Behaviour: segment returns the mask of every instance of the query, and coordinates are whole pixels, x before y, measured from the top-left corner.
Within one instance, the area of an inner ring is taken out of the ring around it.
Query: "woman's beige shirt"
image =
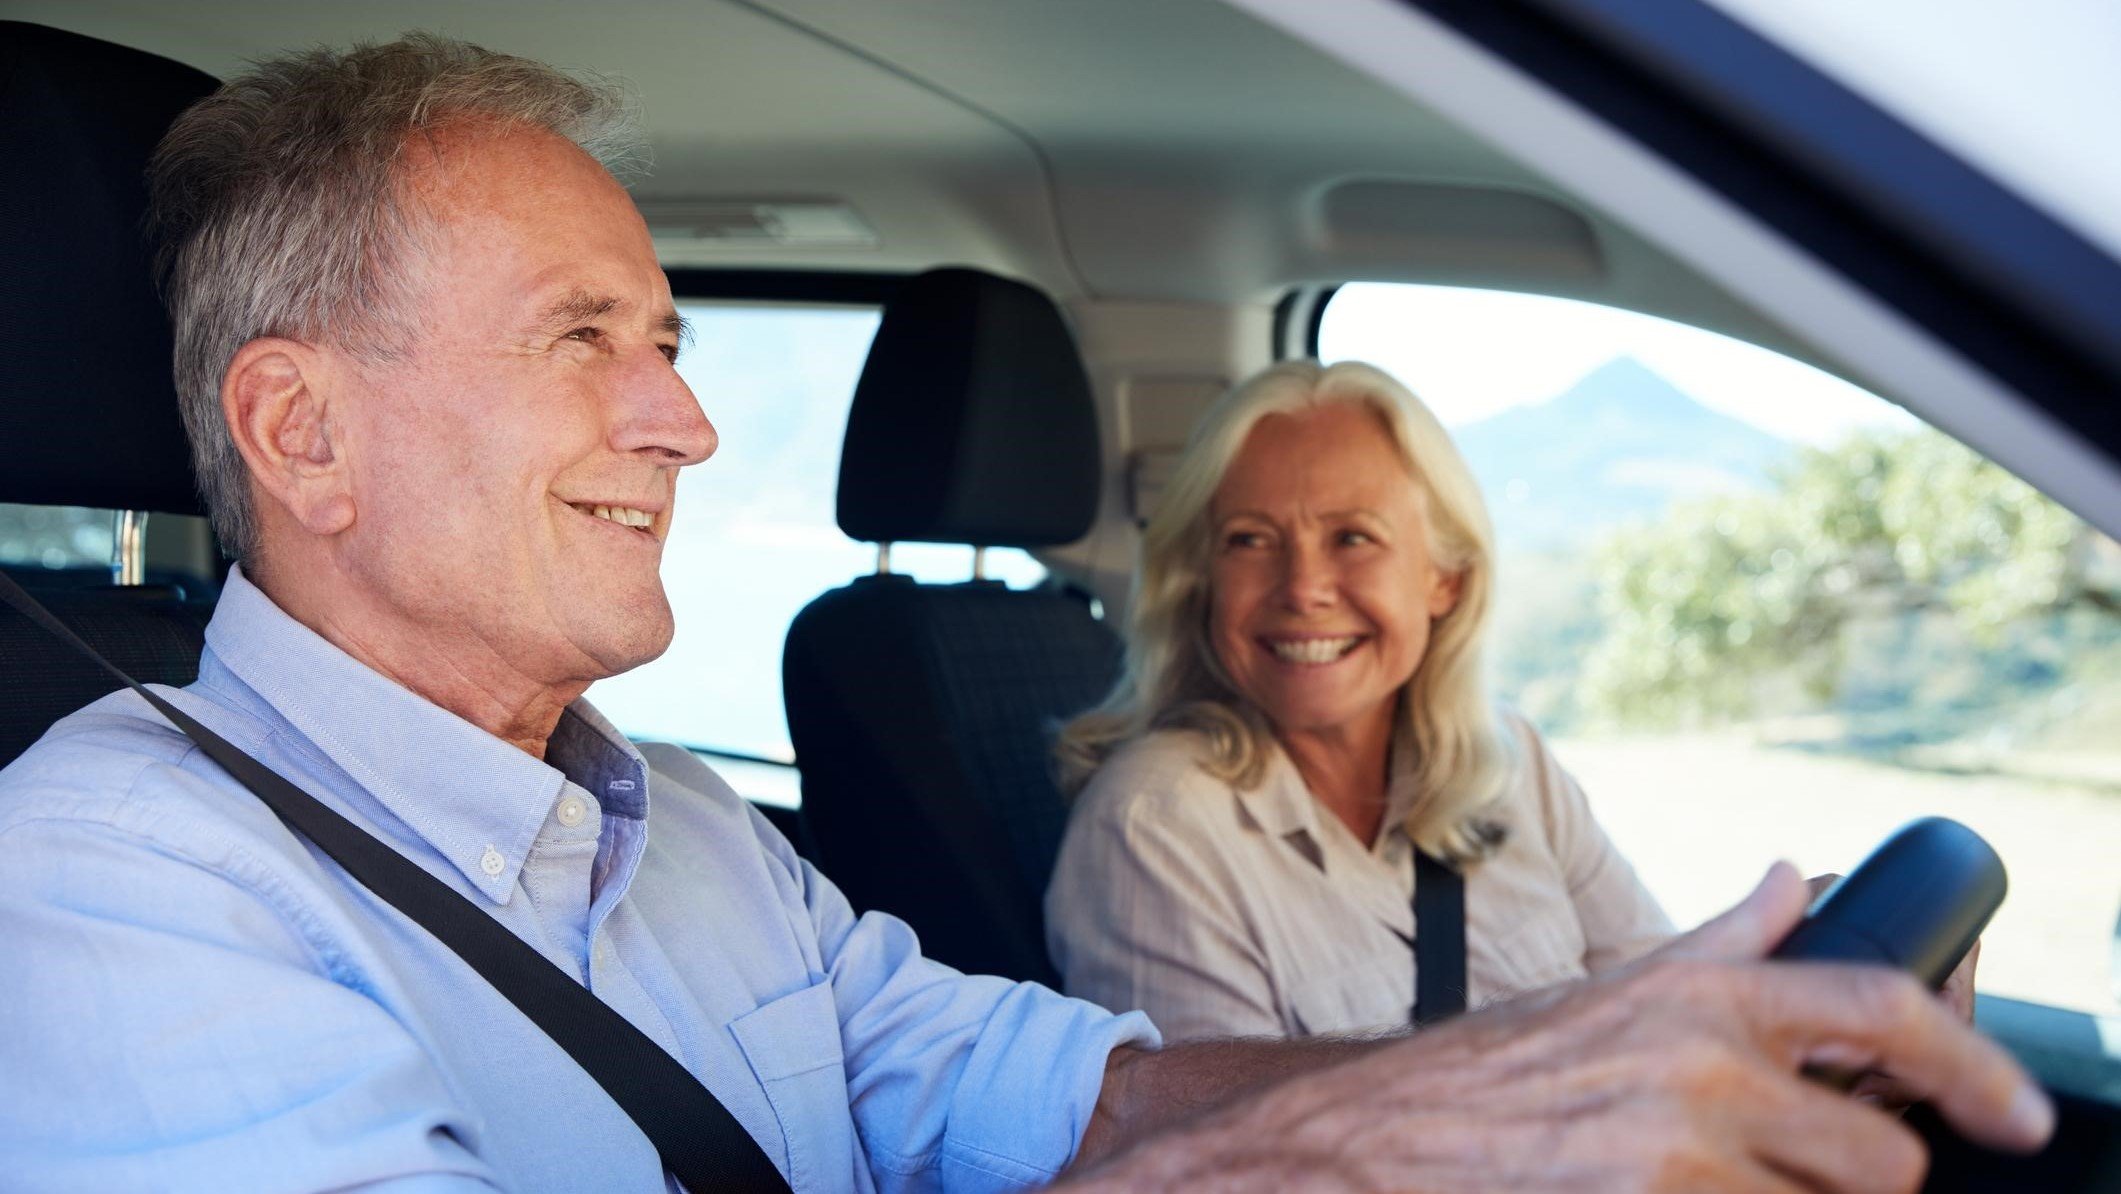
[[[1211,1036],[1311,1034],[1406,1027],[1413,999],[1413,850],[1401,826],[1415,791],[1403,773],[1392,782],[1384,831],[1369,848],[1310,796],[1294,766],[1277,748],[1262,785],[1241,793],[1201,769],[1197,735],[1164,731],[1129,744],[1101,767],[1077,801],[1046,898],[1048,946],[1069,993],[1117,1010],[1144,1009],[1169,1041]],[[1498,854],[1472,868],[1465,883],[1469,1006],[1473,1007],[1621,964],[1672,935],[1671,922],[1594,820],[1583,793],[1527,723],[1511,717],[1519,761],[1500,813],[1511,834]]]

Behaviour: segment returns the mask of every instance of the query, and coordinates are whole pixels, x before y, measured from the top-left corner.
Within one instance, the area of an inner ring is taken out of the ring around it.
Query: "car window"
[[[112,564],[115,516],[112,510],[71,507],[24,505],[0,503],[0,566],[24,570],[36,569],[59,570],[108,567]]]
[[[1985,939],[1980,981],[1986,991],[2089,1011],[2121,1012],[2111,968],[2121,884],[2121,549],[2036,490],[1892,404],[1809,366],[1725,337],[1634,313],[1561,299],[1427,286],[1349,285],[1333,296],[1319,328],[1321,358],[1369,360],[1402,378],[1440,414],[1480,480],[1498,531],[1498,589],[1489,642],[1496,691],[1540,726],[1617,843],[1680,924],[1691,924],[1728,905],[1778,856],[1812,872],[1845,871],[1894,827],[1922,814],[1950,815],[1988,837],[2010,868],[2011,894]]]
[[[664,556],[663,578],[677,621],[670,651],[652,664],[593,685],[589,698],[626,733],[758,761],[718,760],[716,765],[748,796],[783,804],[794,803],[793,758],[782,703],[780,661],[787,625],[808,600],[875,569],[876,548],[846,538],[835,525],[834,506],[841,443],[856,382],[880,318],[876,307],[681,301],[678,307],[695,331],[677,366],[718,431],[721,446],[711,460],[681,472],[675,516]],[[972,549],[947,545],[895,544],[892,569],[928,581],[960,581],[971,576]],[[1037,584],[1046,570],[1022,550],[989,550],[987,575],[1018,587]]]

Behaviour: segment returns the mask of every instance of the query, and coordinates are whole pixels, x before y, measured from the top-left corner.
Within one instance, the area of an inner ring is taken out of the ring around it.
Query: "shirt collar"
[[[1237,792],[1245,811],[1267,833],[1280,839],[1298,831],[1309,834],[1314,842],[1320,840],[1320,810],[1296,766],[1279,744],[1270,741],[1267,767],[1258,786]],[[1420,792],[1413,765],[1415,756],[1409,735],[1402,730],[1395,738],[1389,764],[1386,816],[1378,844],[1381,848],[1396,833],[1404,834],[1406,821]]]
[[[611,813],[645,818],[647,766],[637,751],[585,701],[576,701],[564,712],[547,749],[551,762],[541,761],[368,668],[282,610],[237,568],[232,568],[206,633],[206,652],[263,699],[290,729],[375,798],[387,811],[449,862],[472,887],[496,903],[507,903],[532,844],[566,782],[575,778]]]
[[[605,814],[645,821],[648,808],[648,764],[633,743],[584,699],[578,699],[566,708],[547,744],[547,758],[573,782],[595,797]]]
[[[1246,811],[1265,832],[1279,839],[1299,830],[1318,837],[1317,806],[1295,765],[1277,743],[1270,741],[1265,772],[1257,786],[1239,791],[1238,796]]]

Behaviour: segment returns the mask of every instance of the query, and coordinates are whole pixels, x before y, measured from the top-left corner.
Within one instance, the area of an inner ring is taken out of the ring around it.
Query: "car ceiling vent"
[[[879,243],[876,232],[849,203],[828,199],[751,199],[675,200],[642,199],[637,203],[658,247],[716,248],[799,247],[873,247]]]

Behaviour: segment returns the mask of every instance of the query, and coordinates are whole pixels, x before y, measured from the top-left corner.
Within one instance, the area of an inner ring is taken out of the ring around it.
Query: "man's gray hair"
[[[319,48],[259,62],[178,117],[149,164],[150,217],[158,242],[158,263],[174,325],[176,388],[202,494],[225,552],[241,558],[255,551],[257,528],[244,464],[222,415],[220,393],[224,370],[242,345],[266,335],[330,344],[370,362],[397,359],[409,346],[413,326],[408,267],[421,249],[427,219],[409,198],[398,172],[408,140],[452,124],[471,122],[544,129],[572,141],[617,174],[645,157],[631,98],[614,83],[571,76],[544,64],[429,34],[411,33],[387,45],[360,45],[345,53]]]

